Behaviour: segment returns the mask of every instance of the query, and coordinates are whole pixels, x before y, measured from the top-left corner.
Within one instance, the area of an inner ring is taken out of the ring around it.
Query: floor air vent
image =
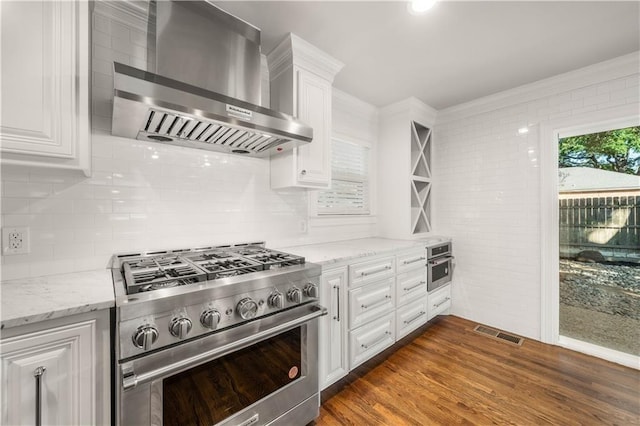
[[[476,332],[493,338],[504,341],[517,345],[522,345],[524,339],[520,337],[513,335],[497,330],[481,325],[477,325],[474,329],[475,333]]]

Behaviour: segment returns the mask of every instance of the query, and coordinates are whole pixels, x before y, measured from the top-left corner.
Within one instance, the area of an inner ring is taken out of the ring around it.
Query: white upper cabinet
[[[271,156],[271,187],[275,189],[296,187],[318,189],[328,188],[331,180],[331,115],[332,83],[335,76],[344,65],[293,34],[289,34],[267,57],[270,69],[271,93],[271,107],[279,111],[292,115],[313,128],[313,139],[311,143],[299,146],[290,151]]]
[[[2,1],[0,5],[2,50],[1,71],[2,114],[0,124],[2,163],[82,170],[87,176],[90,171],[89,80],[90,74],[89,67],[90,49],[89,24],[90,14],[88,1]]]

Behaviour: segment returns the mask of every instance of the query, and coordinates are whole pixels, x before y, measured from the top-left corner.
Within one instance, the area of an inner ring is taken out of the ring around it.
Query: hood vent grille
[[[288,142],[289,140],[243,129],[225,126],[215,122],[190,118],[158,110],[150,109],[145,120],[146,125],[140,132],[137,139],[148,139],[161,142],[171,142],[177,139],[187,141],[205,143],[227,148],[236,153],[261,153],[275,146]]]

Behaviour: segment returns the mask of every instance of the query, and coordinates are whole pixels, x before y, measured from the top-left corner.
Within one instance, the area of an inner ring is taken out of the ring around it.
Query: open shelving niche
[[[412,235],[417,235],[431,231],[431,197],[432,179],[431,164],[431,149],[432,133],[431,129],[414,121],[411,121],[411,229]]]

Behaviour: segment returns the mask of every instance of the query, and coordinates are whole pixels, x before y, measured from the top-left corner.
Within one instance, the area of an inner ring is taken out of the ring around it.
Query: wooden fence
[[[595,250],[608,253],[602,253],[611,260],[619,260],[630,257],[640,259],[640,195],[606,196],[598,196],[594,195],[582,198],[564,198],[559,200],[559,210],[560,248],[561,256],[570,257],[583,250]]]

